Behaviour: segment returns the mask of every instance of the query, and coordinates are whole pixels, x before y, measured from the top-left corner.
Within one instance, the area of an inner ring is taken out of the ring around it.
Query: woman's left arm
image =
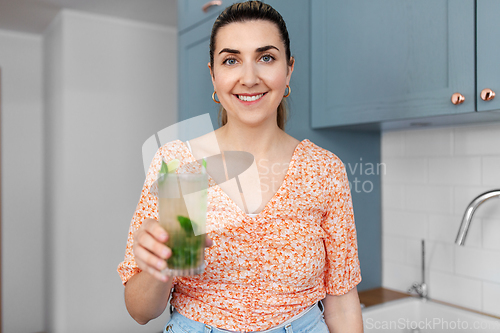
[[[325,321],[329,329],[330,333],[342,333],[346,332],[351,333],[363,333],[363,324],[360,303],[356,286],[355,287],[345,294],[340,296],[327,294],[326,298],[323,300]]]

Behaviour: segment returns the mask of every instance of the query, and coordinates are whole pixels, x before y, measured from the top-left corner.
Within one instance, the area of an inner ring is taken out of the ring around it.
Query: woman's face
[[[288,66],[286,55],[285,46],[281,39],[279,31],[274,23],[263,20],[255,20],[253,21],[231,23],[219,29],[215,40],[214,61],[213,68],[210,68],[214,88],[221,103],[227,112],[228,121],[238,121],[255,126],[267,120],[276,122],[276,112],[285,92],[286,86],[289,84],[294,65]]]

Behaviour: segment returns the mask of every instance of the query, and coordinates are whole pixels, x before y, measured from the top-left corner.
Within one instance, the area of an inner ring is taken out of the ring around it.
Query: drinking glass
[[[169,235],[165,245],[171,249],[172,254],[167,260],[167,268],[161,272],[169,276],[189,276],[204,273],[204,255],[206,232],[206,221],[207,199],[208,177],[206,173],[169,173],[160,175],[158,182],[159,206],[159,222]]]

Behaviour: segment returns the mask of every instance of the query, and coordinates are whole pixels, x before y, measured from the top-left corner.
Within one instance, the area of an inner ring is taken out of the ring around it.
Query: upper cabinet
[[[500,112],[475,112],[500,110],[500,96],[492,97],[494,93],[500,94],[500,65],[495,61],[500,53],[500,39],[493,34],[500,30],[500,0],[314,0],[307,2],[311,7],[310,40],[311,124],[312,128],[376,125],[383,124],[387,129],[393,124],[401,127],[432,122],[439,125],[473,121],[500,120]],[[233,1],[183,0],[178,3],[179,23],[179,56],[180,74],[179,78],[181,119],[208,112],[216,124],[218,106],[210,100],[212,91],[208,68],[208,46],[211,27],[218,14]],[[295,3],[272,0],[267,2],[292,17],[304,15],[294,10]],[[295,80],[294,87],[302,83]],[[294,89],[294,98],[298,92]]]
[[[334,0],[314,0],[312,4],[311,68],[312,96],[312,126],[316,128],[373,123],[435,116],[452,115],[475,112],[477,103],[479,109],[482,103],[478,103],[475,82],[475,0],[352,0],[348,1]],[[495,88],[500,82],[499,67],[492,71],[490,67],[499,50],[497,38],[491,37],[492,32],[499,31],[500,0],[478,0],[478,87]],[[487,110],[500,108],[491,101],[483,102]]]
[[[178,77],[179,93],[179,120],[185,120],[202,114],[209,113],[214,127],[218,122],[218,113],[219,105],[212,101],[211,96],[214,91],[209,70],[208,64],[210,60],[209,53],[209,43],[211,31],[214,19],[212,19],[200,24],[184,33],[179,36],[178,44],[179,52],[178,63],[179,73]]]
[[[181,33],[185,30],[208,20],[214,21],[215,17],[226,7],[230,5],[229,1],[215,0],[216,1],[206,0],[178,0],[178,29]]]
[[[500,64],[498,61],[500,53],[500,39],[494,35],[500,31],[500,23],[499,19],[500,13],[500,0],[477,0],[477,91],[476,95],[477,101],[477,111],[488,111],[500,109],[500,96],[494,97],[493,93],[500,94]]]

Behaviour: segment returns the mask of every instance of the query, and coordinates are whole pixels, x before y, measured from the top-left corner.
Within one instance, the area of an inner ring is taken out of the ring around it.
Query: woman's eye
[[[231,58],[229,58],[227,59],[222,63],[229,65],[233,65],[236,64],[236,59]]]
[[[261,61],[267,62],[265,63],[270,62],[274,59],[271,55],[265,55],[261,58],[263,60]]]

